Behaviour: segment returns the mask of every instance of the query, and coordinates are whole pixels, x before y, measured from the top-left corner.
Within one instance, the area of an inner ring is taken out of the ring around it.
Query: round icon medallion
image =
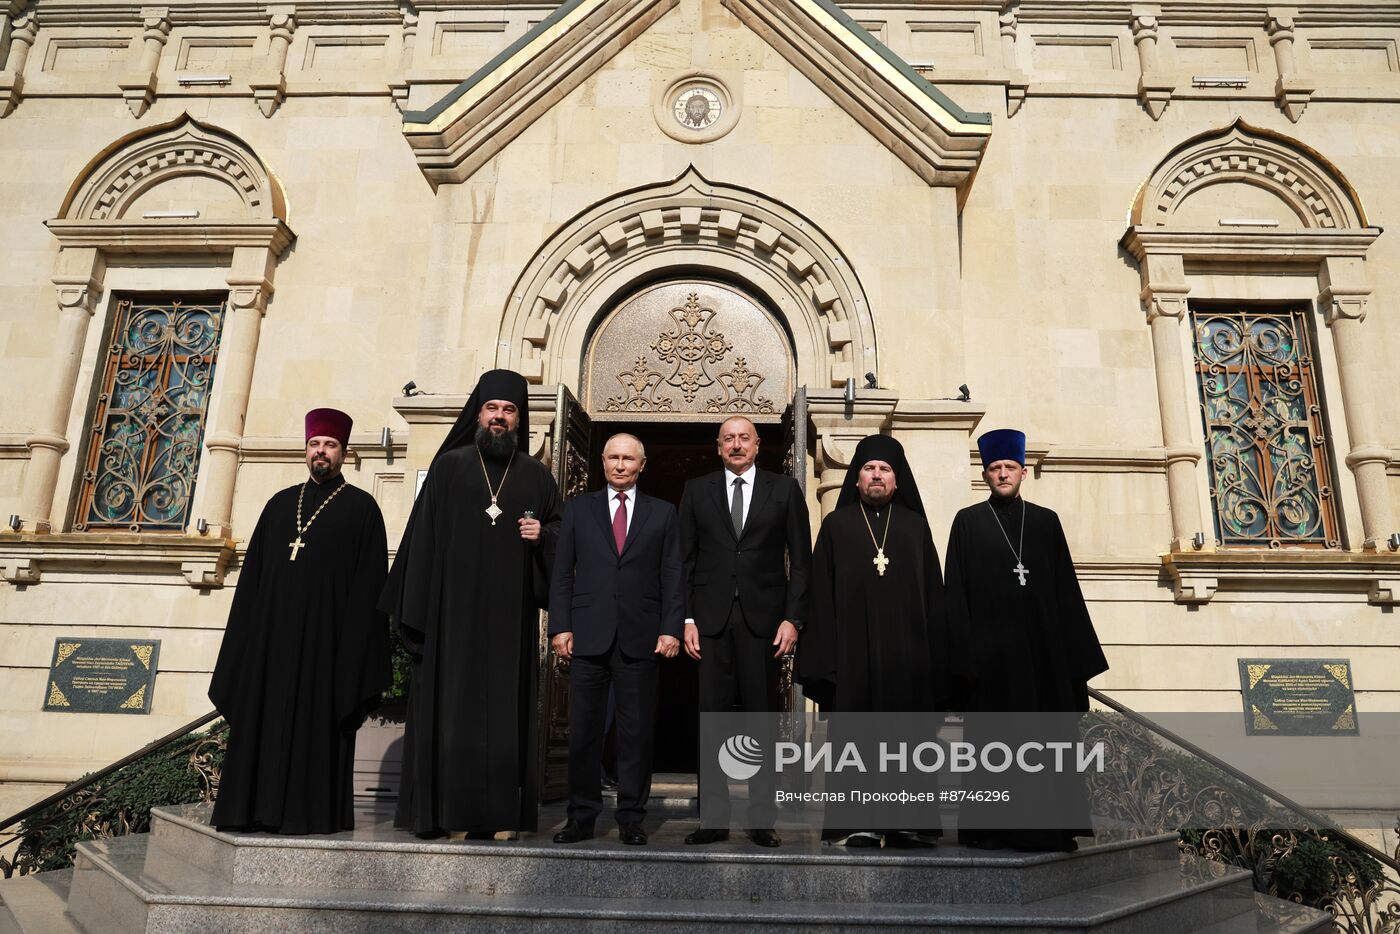
[[[701,85],[689,85],[681,89],[673,98],[672,109],[675,118],[680,125],[690,130],[704,130],[710,128],[719,120],[723,110],[723,103],[719,95],[709,88]]]

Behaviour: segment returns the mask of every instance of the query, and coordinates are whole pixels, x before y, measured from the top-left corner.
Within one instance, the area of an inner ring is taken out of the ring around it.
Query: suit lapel
[[[755,481],[743,530],[744,535],[739,537],[742,539],[754,525],[756,519],[759,515],[762,508],[766,505],[772,494],[772,476],[762,471],[755,471],[754,477]]]
[[[611,488],[606,486],[601,490],[591,495],[595,497],[595,503],[591,511],[599,523],[605,539],[613,553],[617,554],[616,545],[612,530],[612,522],[609,498]]]
[[[734,532],[731,516],[730,500],[728,497],[733,494],[727,488],[727,482],[729,475],[726,470],[721,469],[713,478],[712,486],[716,503],[722,518],[722,524],[728,531],[730,536],[737,541],[738,536]]]
[[[651,502],[651,497],[643,497],[635,493],[635,487],[632,495],[636,497],[633,508],[633,512],[624,544],[622,555],[626,554],[635,541],[650,512]]]

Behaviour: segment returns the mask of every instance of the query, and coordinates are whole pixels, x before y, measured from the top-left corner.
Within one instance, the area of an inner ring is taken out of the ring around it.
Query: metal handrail
[[[1400,863],[1396,859],[1353,835],[1322,815],[1294,801],[1142,714],[1135,711],[1096,689],[1088,688],[1090,697],[1182,748],[1226,772],[1239,781],[1330,832],[1338,835],[1350,845],[1372,857],[1396,872],[1400,872]]]
[[[0,833],[76,792],[84,789],[122,768],[218,718],[221,714],[214,710],[149,743],[140,749],[93,773],[77,780],[49,796],[0,822]]]

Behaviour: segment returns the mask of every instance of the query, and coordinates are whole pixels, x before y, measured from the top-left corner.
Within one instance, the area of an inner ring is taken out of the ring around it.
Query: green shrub
[[[206,732],[193,733],[130,764],[98,782],[25,820],[21,826],[22,838],[15,862],[23,872],[44,871],[71,867],[78,841],[149,830],[151,808],[210,800],[207,777],[220,771],[227,739],[227,725],[221,721]],[[207,759],[197,769],[190,756],[200,746]]]

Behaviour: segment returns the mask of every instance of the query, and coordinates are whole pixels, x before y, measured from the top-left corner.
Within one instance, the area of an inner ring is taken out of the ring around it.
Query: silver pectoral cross
[[[496,503],[496,499],[494,496],[491,503],[484,511],[492,520],[491,524],[494,526],[498,523],[496,521],[503,512]]]
[[[872,563],[876,566],[879,576],[883,577],[885,573],[886,569],[890,562],[884,553],[882,549],[877,549],[877,555],[872,559]]]
[[[297,557],[299,550],[305,546],[299,534],[294,541],[290,542],[288,547],[291,549],[290,561],[295,561]]]
[[[1024,567],[1022,563],[1018,559],[1018,563],[1012,572],[1018,576],[1020,586],[1026,586],[1026,575],[1029,574],[1029,570]]]

